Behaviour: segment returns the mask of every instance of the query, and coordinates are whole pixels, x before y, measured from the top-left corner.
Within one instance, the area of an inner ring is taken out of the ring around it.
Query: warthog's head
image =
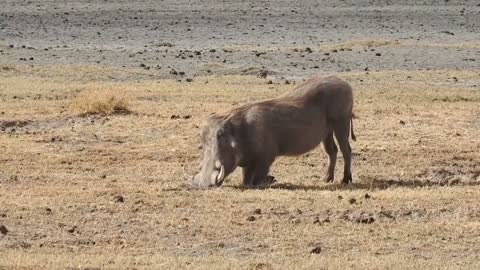
[[[193,177],[193,184],[198,187],[203,187],[220,186],[228,175],[233,172],[238,165],[240,158],[240,154],[238,142],[235,136],[235,132],[233,124],[227,119],[213,115],[209,118],[206,124],[203,128],[201,136],[201,144],[199,147],[202,151],[203,155],[203,159],[200,165],[200,172]]]

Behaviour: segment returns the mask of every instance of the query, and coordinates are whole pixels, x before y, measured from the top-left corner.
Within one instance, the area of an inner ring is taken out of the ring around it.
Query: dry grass
[[[100,88],[88,89],[83,91],[75,98],[70,106],[71,109],[74,114],[82,116],[94,114],[110,115],[113,114],[125,113],[129,112],[128,105],[128,100],[124,92],[120,89],[110,88]]]
[[[280,182],[265,190],[239,190],[240,172],[236,171],[223,188],[204,191],[193,190],[182,177],[182,163],[195,168],[199,154],[196,149],[200,124],[210,112],[226,109],[233,105],[274,96],[290,89],[292,85],[268,84],[263,80],[251,77],[202,77],[189,84],[166,80],[126,80],[137,75],[135,71],[85,70],[81,77],[77,71],[35,70],[25,67],[15,67],[16,71],[0,74],[0,223],[9,228],[7,235],[0,235],[0,269],[56,269],[94,267],[105,269],[213,268],[230,269],[304,269],[332,268],[403,269],[419,268],[452,269],[478,269],[480,249],[480,161],[478,133],[480,126],[480,98],[478,72],[447,71],[355,73],[339,74],[354,85],[357,142],[352,144],[354,184],[348,187],[320,182],[328,161],[320,148],[307,155],[278,159],[271,170]],[[123,89],[129,96],[129,107],[135,114],[81,118],[71,116],[68,107],[83,89]],[[320,245],[321,254],[310,254],[311,250]],[[341,175],[342,161],[338,162],[337,178]],[[111,76],[124,83],[108,81]]]

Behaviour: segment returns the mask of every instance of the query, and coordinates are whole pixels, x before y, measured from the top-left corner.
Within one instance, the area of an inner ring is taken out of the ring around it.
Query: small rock
[[[350,204],[355,204],[356,203],[356,199],[354,198],[350,198],[349,201]]]
[[[117,202],[123,203],[124,201],[124,197],[120,195],[118,195],[114,197],[114,201]]]
[[[314,248],[310,251],[310,254],[320,254],[322,250],[320,246],[318,246]]]
[[[247,219],[247,221],[254,221],[257,219],[253,216],[249,216]]]
[[[405,125],[406,124],[405,121],[401,120],[398,122],[402,125]]]
[[[371,197],[367,192],[364,196],[365,199],[370,199]]]
[[[146,65],[142,63],[142,64],[139,65],[139,67],[145,68],[146,66]]]
[[[267,84],[271,85],[269,84],[273,84],[273,81],[272,80],[268,80],[267,83]]]
[[[188,78],[187,77],[186,82],[193,82],[193,79],[192,78]]]
[[[311,48],[307,47],[306,49],[305,47],[305,52],[310,53],[312,53],[313,52]]]
[[[449,186],[456,185],[460,184],[461,181],[458,179],[452,179],[448,181],[448,184]]]
[[[256,209],[252,212],[255,214],[260,215],[261,213],[261,209],[257,208],[259,209]]]
[[[376,220],[372,217],[365,217],[357,219],[358,224],[359,223],[366,224],[371,224]]]
[[[0,226],[0,233],[4,235],[5,235],[10,231],[5,227],[7,226],[1,225]]]
[[[440,32],[448,35],[456,35],[452,32],[448,31],[442,31]]]
[[[67,232],[71,233],[75,233],[73,232],[77,231],[77,226],[74,226],[69,229],[67,229]]]
[[[48,215],[52,213],[52,209],[47,207],[46,209],[45,207],[45,211]]]
[[[266,70],[262,70],[257,73],[257,77],[262,78],[266,78],[268,74],[268,71]]]
[[[381,56],[381,53],[377,53],[374,55],[378,56]]]
[[[340,195],[338,195],[338,199],[341,200],[344,198]]]
[[[325,223],[330,223],[330,221],[329,217],[324,217],[326,218],[321,219],[318,217],[316,217],[313,222],[313,224],[317,224],[322,225]]]
[[[190,119],[191,117],[191,115],[185,115],[181,118],[186,119]]]
[[[284,84],[285,83],[287,85],[291,84],[290,83],[290,81],[289,80],[285,80]]]
[[[171,115],[170,119],[178,119],[181,117],[178,115]]]

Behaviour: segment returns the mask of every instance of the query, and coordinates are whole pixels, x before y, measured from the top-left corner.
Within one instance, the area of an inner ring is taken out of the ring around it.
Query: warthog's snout
[[[193,182],[192,184],[197,187],[204,188],[216,186],[220,186],[222,185],[225,178],[225,167],[217,160],[215,163],[215,167],[209,170],[202,169],[199,173],[194,176],[192,180]]]

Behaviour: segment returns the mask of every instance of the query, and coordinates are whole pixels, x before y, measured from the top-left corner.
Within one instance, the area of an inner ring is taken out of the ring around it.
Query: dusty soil
[[[336,72],[370,70],[465,69],[478,69],[480,52],[480,7],[476,0],[464,1],[300,1],[296,4],[289,1],[204,1],[198,2],[170,0],[160,1],[74,1],[66,4],[62,1],[20,1],[6,0],[0,12],[0,55],[3,63],[41,65],[77,64],[98,65],[132,68],[159,69],[159,77],[176,77],[180,79],[208,74],[253,74],[263,68],[280,77],[302,77],[321,72]]]
[[[181,1],[13,1],[3,1],[0,16],[0,269],[354,269],[478,269],[480,265],[480,114],[479,23],[480,7],[476,1],[330,1],[293,3],[289,1],[204,1],[198,4]],[[278,182],[266,189],[242,189],[238,170],[220,189],[194,190],[184,178],[184,168],[191,173],[199,162],[198,142],[199,126],[211,112],[223,110],[235,105],[275,96],[295,87],[295,83],[315,73],[334,73],[353,84],[356,140],[353,144],[353,185],[340,186],[342,161],[340,154],[335,184],[322,183],[328,159],[320,148],[302,156],[278,159],[271,170]],[[79,116],[71,104],[93,89],[105,89],[128,98],[127,114]]]

